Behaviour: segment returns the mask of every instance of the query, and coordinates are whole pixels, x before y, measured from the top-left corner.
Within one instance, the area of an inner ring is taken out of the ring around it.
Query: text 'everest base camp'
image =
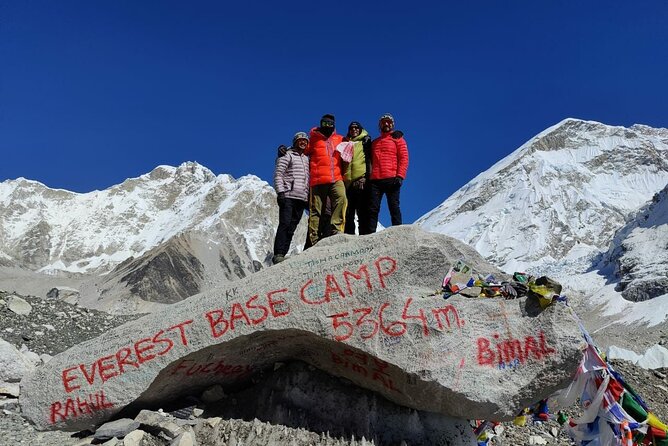
[[[21,382],[20,402],[24,413],[38,428],[75,431],[93,428],[130,406],[156,408],[162,404],[217,384],[230,384],[249,379],[253,373],[288,360],[298,360],[380,394],[398,404],[459,419],[511,420],[524,408],[569,385],[581,361],[584,342],[572,311],[559,301],[544,309],[534,299],[468,299],[458,295],[446,300],[436,293],[445,272],[462,257],[478,272],[502,277],[503,273],[483,260],[473,249],[449,237],[423,231],[414,226],[398,226],[367,237],[339,235],[322,241],[314,248],[273,267],[236,282],[229,287],[206,292],[126,324],[60,354]]]

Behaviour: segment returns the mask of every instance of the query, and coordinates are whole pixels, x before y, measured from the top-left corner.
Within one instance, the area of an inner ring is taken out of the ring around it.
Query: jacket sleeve
[[[315,145],[314,136],[315,128],[313,128],[309,133],[309,141],[305,150],[304,149],[304,154],[308,156],[311,156],[313,149],[314,143]]]
[[[289,189],[286,183],[285,178],[286,173],[290,160],[290,156],[286,154],[285,156],[278,157],[276,161],[276,165],[274,175],[274,187],[277,193],[287,192]]]
[[[371,172],[372,150],[371,152],[372,141],[371,138],[367,136],[363,141],[363,151],[365,155],[365,161],[366,167],[365,176],[367,180],[370,178]]]
[[[408,150],[406,141],[402,137],[396,141],[397,151],[397,176],[398,176],[404,179],[406,178],[409,160]]]

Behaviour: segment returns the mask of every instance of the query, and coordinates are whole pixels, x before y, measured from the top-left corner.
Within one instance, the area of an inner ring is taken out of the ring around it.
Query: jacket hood
[[[317,139],[322,140],[326,140],[332,138],[333,136],[338,135],[335,128],[332,134],[328,137],[327,137],[319,131],[319,127],[313,127],[310,132],[309,136],[310,140]]]
[[[366,129],[362,129],[360,135],[354,138],[351,138],[350,141],[356,141],[354,142],[361,141],[367,136],[368,136],[368,131],[367,133]]]

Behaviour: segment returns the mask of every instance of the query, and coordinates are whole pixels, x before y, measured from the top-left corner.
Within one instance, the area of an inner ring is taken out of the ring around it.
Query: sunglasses
[[[328,120],[324,120],[320,123],[322,127],[334,127],[335,124],[334,121]]]

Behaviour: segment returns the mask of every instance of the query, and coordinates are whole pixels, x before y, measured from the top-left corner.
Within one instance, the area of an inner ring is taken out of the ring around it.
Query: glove
[[[279,202],[279,203],[285,200],[285,192],[279,192],[277,195],[277,202]]]
[[[356,180],[352,183],[352,187],[357,190],[364,190],[365,186],[366,178],[364,177],[362,177]]]
[[[397,186],[401,187],[403,182],[403,178],[402,178],[398,176],[394,178],[394,184]]]
[[[362,144],[365,145],[371,142],[371,140],[370,136],[366,135],[368,136],[365,136],[362,140]]]
[[[281,144],[281,145],[278,146],[277,151],[277,157],[281,157],[285,155],[286,154],[288,149],[287,148],[286,146]]]
[[[399,130],[396,130],[391,133],[392,138],[397,139],[403,138],[404,134],[403,132]]]

